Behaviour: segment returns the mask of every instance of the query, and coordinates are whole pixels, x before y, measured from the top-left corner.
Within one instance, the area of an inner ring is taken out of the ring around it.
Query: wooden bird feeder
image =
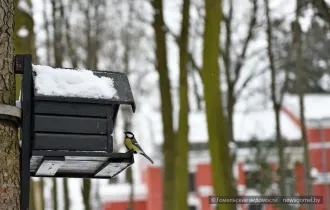
[[[113,178],[135,162],[131,152],[125,153],[113,153],[113,138],[112,136],[120,104],[127,104],[132,106],[133,112],[135,112],[135,103],[127,76],[123,73],[104,71],[91,71],[93,77],[104,78],[110,78],[113,82],[113,87],[116,91],[115,97],[109,98],[95,98],[67,96],[63,96],[51,94],[39,94],[38,87],[38,73],[33,68],[31,55],[17,55],[15,58],[15,73],[23,74],[22,81],[21,103],[22,109],[22,135],[21,158],[21,183],[22,191],[21,204],[23,210],[28,209],[28,196],[23,195],[29,193],[29,176],[42,177],[64,177],[87,178]],[[59,74],[57,79],[61,79]],[[79,71],[71,69],[70,71]]]

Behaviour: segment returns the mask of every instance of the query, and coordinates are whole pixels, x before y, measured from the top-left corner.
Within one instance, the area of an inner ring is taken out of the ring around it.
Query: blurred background
[[[35,64],[69,68],[94,69],[125,72],[129,78],[138,111],[134,115],[129,107],[121,106],[114,134],[116,152],[125,152],[123,131],[131,130],[147,154],[156,162],[153,166],[141,156],[135,156],[135,164],[112,180],[45,178],[33,178],[31,193],[31,210],[128,210],[163,210],[260,209],[301,209],[330,210],[330,44],[330,1],[318,0],[222,0],[85,0],[16,0],[15,23],[15,54],[32,53]],[[301,205],[213,205],[209,204],[209,195],[323,195],[323,204],[305,206]]]

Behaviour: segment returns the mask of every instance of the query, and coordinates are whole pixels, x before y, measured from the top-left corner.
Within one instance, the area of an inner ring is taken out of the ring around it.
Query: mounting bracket
[[[3,119],[13,121],[19,125],[20,124],[21,114],[21,108],[17,107],[12,105],[0,104],[0,119]]]

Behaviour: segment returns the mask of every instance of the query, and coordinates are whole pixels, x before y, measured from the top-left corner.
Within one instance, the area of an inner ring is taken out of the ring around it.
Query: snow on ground
[[[330,117],[330,95],[328,94],[306,94],[304,97],[305,109],[304,114],[305,112],[305,117],[307,120],[310,119],[319,119],[323,118]],[[295,115],[299,118],[299,110],[300,112],[299,103],[299,97],[296,95],[286,94],[283,101],[283,105],[287,108]]]
[[[239,141],[247,141],[254,137],[260,140],[275,139],[275,115],[273,109],[265,109],[265,110],[253,112],[243,113],[236,113],[234,116],[234,137]],[[280,114],[281,128],[282,136],[289,140],[295,140],[299,139],[301,135],[300,132],[300,128],[294,124],[294,122],[290,119],[286,113],[282,112]]]
[[[256,138],[262,140],[274,139],[275,135],[275,117],[273,109],[266,109],[261,111],[241,112],[234,113],[234,136],[237,141],[247,141],[253,138]],[[153,141],[152,144],[160,144],[163,142],[162,127],[162,121],[161,114],[156,112],[149,113],[148,115],[143,115],[141,114],[137,117],[141,127],[149,128],[148,129],[138,133],[139,138],[146,140],[149,139]],[[207,142],[208,138],[207,125],[206,117],[204,112],[195,112],[189,114],[189,138],[190,142]],[[300,138],[300,130],[288,116],[285,112],[281,112],[280,116],[282,133],[283,137],[292,140],[296,140]]]
[[[128,183],[118,184],[107,185],[101,184],[100,186],[100,190],[101,200],[104,202],[109,202],[114,200],[117,201],[125,200],[129,200],[130,189],[130,185]],[[135,200],[143,199],[147,194],[147,189],[145,185],[143,184],[134,184],[134,190]]]
[[[260,193],[255,189],[247,189],[244,194],[246,196],[260,196]]]
[[[35,78],[35,86],[37,94],[41,95],[56,96],[76,97],[89,98],[98,98],[111,99],[116,96],[117,91],[114,87],[113,79],[106,77],[99,77],[94,75],[92,71],[86,70],[74,70],[55,68],[57,69],[47,66],[33,65],[33,70],[36,74]]]

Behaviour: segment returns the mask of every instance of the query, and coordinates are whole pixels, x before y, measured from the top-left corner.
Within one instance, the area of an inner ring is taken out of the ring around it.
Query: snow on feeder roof
[[[38,95],[59,96],[70,97],[93,98],[98,98],[111,99],[116,96],[117,91],[114,87],[114,83],[112,78],[106,77],[99,77],[93,74],[93,72],[89,70],[77,70],[54,68],[47,66],[33,65],[34,76],[36,92]]]
[[[55,68],[47,66],[37,65],[32,65],[35,93],[36,98],[43,97],[44,99],[48,97],[52,100],[63,101],[69,101],[82,99],[85,101],[89,101],[93,103],[114,104],[130,104],[135,112],[135,105],[134,100],[127,77],[124,73],[117,72],[88,70]]]

